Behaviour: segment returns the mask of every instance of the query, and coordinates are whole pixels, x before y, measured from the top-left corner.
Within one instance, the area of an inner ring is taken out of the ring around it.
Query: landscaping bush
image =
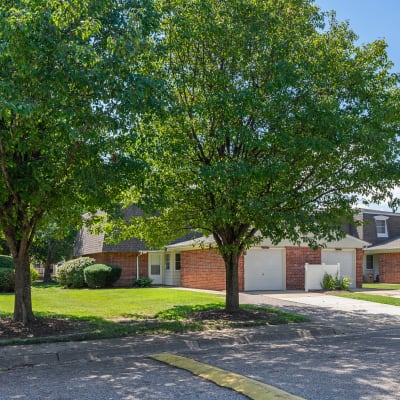
[[[112,286],[120,277],[122,272],[122,268],[118,266],[113,265],[109,265],[111,268],[111,272],[109,281],[107,282],[107,286]]]
[[[323,280],[321,284],[322,289],[327,291],[332,290],[348,290],[350,286],[351,282],[351,278],[345,277],[339,278],[337,273],[335,278],[332,275],[325,273]]]
[[[137,279],[134,283],[135,287],[151,287],[152,281],[152,279],[147,277],[143,278],[141,278]]]
[[[0,292],[13,292],[15,289],[15,272],[13,262],[13,260],[11,256],[0,255]],[[30,271],[31,283],[38,279],[39,275],[38,271],[30,264]]]
[[[30,269],[31,283],[32,283],[37,280],[39,276],[39,272],[31,265],[30,264]]]
[[[13,292],[15,288],[15,272],[13,268],[0,268],[0,292]]]
[[[69,288],[80,288],[85,287],[84,270],[87,267],[94,264],[95,260],[89,257],[83,257],[71,260],[70,260],[62,264],[57,270],[56,280],[61,286]]]
[[[117,280],[118,280],[121,274],[121,268],[116,266],[111,266],[103,264],[94,264],[89,266],[84,269],[84,276],[86,284],[90,288],[101,288],[110,287]]]
[[[0,268],[13,268],[13,260],[11,256],[4,255],[0,255]]]

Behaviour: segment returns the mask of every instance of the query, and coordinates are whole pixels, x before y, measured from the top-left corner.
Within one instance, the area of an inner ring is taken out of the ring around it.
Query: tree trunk
[[[50,249],[49,249],[46,261],[45,263],[44,272],[43,282],[46,283],[51,282],[51,269],[52,253]]]
[[[238,265],[240,254],[234,252],[230,252],[226,254],[225,253],[224,257],[226,272],[226,311],[231,313],[239,311],[239,284],[238,269]]]
[[[33,321],[34,317],[32,309],[31,292],[31,284],[30,269],[29,256],[27,250],[17,257],[13,257],[16,276],[15,283],[15,292],[14,315],[14,321],[22,322],[26,326],[30,324]]]

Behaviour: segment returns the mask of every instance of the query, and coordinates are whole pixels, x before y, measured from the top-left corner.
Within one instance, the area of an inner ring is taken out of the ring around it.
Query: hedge
[[[88,257],[83,257],[75,259],[64,262],[57,270],[56,278],[57,282],[64,287],[71,288],[82,288],[86,286],[86,283],[84,277],[84,269],[89,266],[95,264],[95,259]]]
[[[84,269],[84,276],[86,284],[90,288],[103,288],[112,286],[112,284],[118,280],[121,274],[121,268],[116,266],[111,266],[103,264],[94,264],[89,266]]]
[[[0,268],[0,292],[14,292],[15,286],[15,272],[13,268]]]
[[[0,268],[12,268],[14,267],[13,260],[11,256],[4,255],[0,255]]]

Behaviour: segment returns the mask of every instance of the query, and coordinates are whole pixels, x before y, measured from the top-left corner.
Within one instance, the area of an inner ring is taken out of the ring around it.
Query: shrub
[[[119,278],[121,274],[121,268],[117,266],[111,266],[103,264],[94,264],[89,266],[84,269],[84,276],[86,284],[90,288],[98,288],[111,287]]]
[[[13,260],[11,256],[4,255],[0,255],[0,268],[12,268],[14,267]]]
[[[109,265],[111,268],[111,273],[109,279],[108,283],[107,281],[107,286],[112,286],[120,277],[122,272],[122,268],[118,266],[113,265]]]
[[[14,269],[10,268],[0,268],[0,292],[13,292],[15,288],[15,273]]]
[[[39,276],[39,272],[31,265],[30,264],[30,269],[31,283],[32,283],[37,280]]]
[[[88,257],[83,257],[75,259],[63,263],[57,270],[56,280],[61,286],[69,288],[81,288],[85,286],[84,271],[85,268],[95,263],[95,259]]]
[[[15,289],[15,272],[14,267],[13,260],[11,256],[0,255],[0,274],[1,272],[0,281],[0,292],[13,292]],[[38,279],[39,275],[38,271],[30,264],[30,271],[31,283]]]
[[[332,275],[325,273],[321,286],[323,290],[348,290],[350,286],[351,282],[351,278],[345,277],[339,278],[337,273],[335,278]]]
[[[151,278],[146,277],[144,278],[135,279],[137,280],[134,283],[135,287],[150,287],[152,283],[153,280]]]

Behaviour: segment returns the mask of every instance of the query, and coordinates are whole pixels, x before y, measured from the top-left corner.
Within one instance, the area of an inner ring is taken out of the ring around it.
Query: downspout
[[[136,279],[139,279],[139,257],[142,255],[148,253],[146,252],[140,251],[138,255],[137,254],[136,265]]]

